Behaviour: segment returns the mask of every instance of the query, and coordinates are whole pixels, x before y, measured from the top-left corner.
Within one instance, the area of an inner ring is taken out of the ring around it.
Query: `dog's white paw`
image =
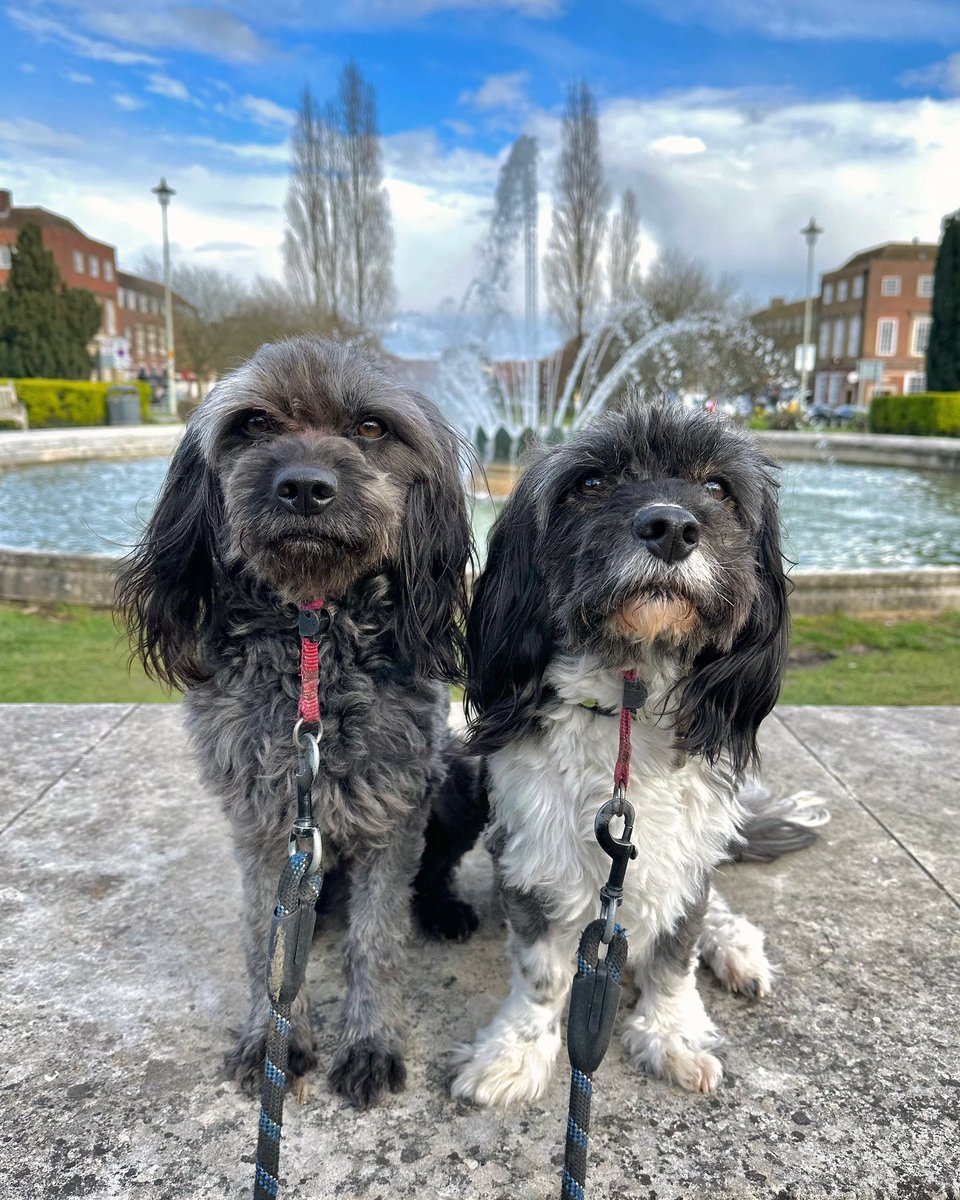
[[[510,1031],[502,1032],[493,1037],[479,1040],[476,1044],[460,1047],[454,1059],[460,1066],[451,1089],[454,1098],[487,1107],[499,1107],[536,1101],[544,1094],[550,1082],[556,1057],[560,1047],[559,1029],[542,1034],[533,1040],[527,1040]]]
[[[719,1059],[703,1045],[697,1045],[679,1034],[652,1033],[648,1030],[632,1025],[624,1032],[623,1041],[632,1063],[651,1075],[695,1093],[711,1093],[720,1085],[723,1075],[723,1066]],[[719,1036],[711,1029],[705,1037],[711,1044],[715,1044]]]
[[[717,979],[725,989],[758,999],[768,996],[772,990],[772,969],[764,950],[764,936],[761,930],[742,917],[733,919],[724,939],[715,941],[704,953],[704,957]]]

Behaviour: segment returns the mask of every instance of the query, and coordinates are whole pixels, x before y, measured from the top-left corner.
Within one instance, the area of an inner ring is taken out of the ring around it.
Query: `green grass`
[[[794,621],[791,661],[781,699],[782,703],[826,705],[960,705],[960,613],[947,613],[923,620],[901,621],[866,621],[840,615],[824,617],[799,617]]]
[[[0,703],[41,703],[165,702],[176,699],[134,665],[128,672],[126,639],[120,636],[109,613],[77,607],[59,606],[51,610],[5,604],[0,605]]]
[[[880,705],[960,704],[960,613],[950,613],[920,621],[865,621],[843,616],[795,619],[791,661],[781,701],[793,704]],[[0,604],[0,702],[164,702],[176,699],[135,666],[128,671],[126,643],[116,631],[110,614],[66,606],[50,610]]]

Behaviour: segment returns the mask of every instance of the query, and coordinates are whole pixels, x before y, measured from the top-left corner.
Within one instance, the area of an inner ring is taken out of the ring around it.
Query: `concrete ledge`
[[[34,603],[69,603],[109,609],[113,604],[114,576],[119,558],[107,555],[71,554],[0,547],[0,600]]]
[[[795,587],[790,603],[793,615],[817,615],[841,611],[858,615],[937,612],[960,609],[960,567],[930,568],[906,570],[842,571],[800,570],[791,575]],[[58,553],[0,547],[0,600],[33,603],[72,603],[107,609],[113,604],[113,582],[119,558],[115,556]]]
[[[813,433],[778,431],[766,431],[757,433],[758,439],[771,456],[783,462],[831,459],[841,463],[877,465],[960,472],[960,438],[841,433],[833,432]]]
[[[96,459],[126,459],[169,456],[183,434],[183,424],[171,425],[155,425],[72,428],[0,433],[0,467],[23,466],[54,462]]]

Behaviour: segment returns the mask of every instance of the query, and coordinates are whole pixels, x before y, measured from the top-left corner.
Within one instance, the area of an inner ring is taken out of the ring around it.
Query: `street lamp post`
[[[171,290],[170,285],[170,261],[167,214],[170,198],[177,193],[167,185],[166,180],[162,177],[159,185],[151,190],[157,196],[161,207],[162,215],[163,259],[163,275],[165,302],[167,401],[168,409],[173,416],[177,414],[177,402],[175,382],[175,357]]]
[[[823,229],[817,226],[815,218],[811,217],[809,224],[801,232],[805,239],[808,248],[807,261],[807,274],[805,300],[802,362],[801,367],[800,398],[802,409],[806,402],[808,371],[808,349],[812,332],[812,311],[814,275],[814,248],[817,240]]]

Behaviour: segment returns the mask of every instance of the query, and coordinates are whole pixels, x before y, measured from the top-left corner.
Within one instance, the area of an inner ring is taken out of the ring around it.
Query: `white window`
[[[159,316],[160,312],[160,302],[156,299],[151,299],[151,312],[155,315]]]
[[[922,356],[926,354],[929,343],[930,333],[932,322],[932,317],[917,317],[912,324],[911,352],[913,356]]]
[[[116,335],[116,320],[114,302],[109,298],[104,301],[104,324],[107,335],[112,337]]]
[[[931,274],[918,275],[917,286],[917,296],[929,298],[934,295],[934,276]]]
[[[876,353],[880,356],[891,356],[896,354],[898,330],[898,320],[894,318],[885,318],[878,321],[877,330]]]
[[[825,403],[828,375],[821,373],[816,376],[813,399],[813,403],[817,405],[821,405]]]
[[[829,386],[827,396],[827,403],[829,407],[836,407],[839,401],[841,389],[845,379],[844,375],[840,373],[834,373],[829,376]]]
[[[147,296],[143,294],[139,294],[138,298],[139,300],[139,308],[142,313],[149,313],[149,301]]]
[[[863,275],[858,275],[854,277],[852,285],[852,295],[854,299],[859,299],[863,297],[864,280]]]
[[[833,303],[834,288],[832,283],[824,284],[823,293],[823,301],[824,305],[829,305]]]
[[[901,276],[883,276],[881,283],[881,294],[886,297],[899,296],[901,291]]]
[[[81,251],[73,251],[73,266],[76,274],[84,274],[84,257]]]
[[[829,352],[830,338],[830,323],[827,319],[820,323],[818,354],[819,358],[826,358]]]
[[[127,342],[130,343],[132,342],[132,329],[130,326],[126,326],[124,329],[123,335]]]
[[[139,358],[143,358],[145,351],[144,329],[142,325],[137,325],[135,329],[135,337],[136,353]]]
[[[850,317],[849,321],[847,351],[847,357],[852,358],[858,358],[860,354],[861,318],[859,314],[855,314]]]
[[[9,245],[0,245],[0,269],[5,270],[10,270],[12,265],[11,250]]]
[[[924,392],[926,389],[926,377],[924,372],[916,372],[912,373],[907,373],[904,378],[904,390],[905,394],[915,394]]]
[[[89,258],[89,273],[90,277],[95,279],[99,278],[99,269],[100,265],[99,260],[96,256],[91,255]]]
[[[838,318],[834,323],[832,346],[832,356],[836,358],[842,357],[844,344],[845,322],[843,318]]]
[[[848,295],[848,281],[844,279],[845,280],[838,281],[837,288],[837,302],[846,302]]]
[[[106,259],[103,263],[103,278],[108,282],[113,282],[113,266],[110,260]]]
[[[151,357],[155,357],[157,352],[157,344],[156,329],[153,327],[149,327],[147,331],[147,342],[148,352]]]
[[[166,357],[166,345],[164,332],[162,330],[158,332],[158,350],[161,357]]]

